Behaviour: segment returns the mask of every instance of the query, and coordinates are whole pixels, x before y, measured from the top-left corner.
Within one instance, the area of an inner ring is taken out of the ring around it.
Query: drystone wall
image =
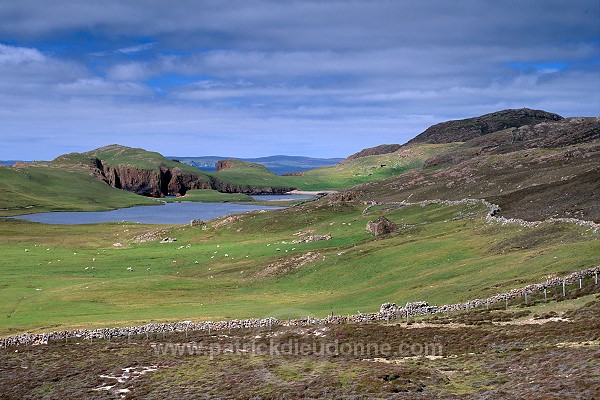
[[[461,303],[438,306],[431,306],[425,302],[417,302],[407,303],[404,307],[399,307],[393,303],[386,303],[382,305],[379,312],[340,316],[331,315],[324,318],[314,318],[310,317],[282,320],[270,317],[266,318],[219,321],[206,321],[200,322],[184,321],[168,323],[151,323],[145,325],[115,328],[83,329],[59,331],[48,333],[25,333],[10,337],[0,338],[0,348],[46,344],[53,342],[74,340],[78,341],[99,339],[106,340],[135,336],[146,336],[164,333],[196,331],[219,332],[235,329],[246,329],[269,328],[280,326],[287,327],[293,327],[335,324],[364,323],[382,321],[391,321],[395,319],[430,314],[443,313],[470,309],[525,296],[529,293],[539,292],[556,286],[570,284],[587,277],[594,276],[597,285],[600,272],[600,265],[570,274],[562,278],[555,277],[549,278],[543,283],[533,284],[484,299],[476,299]]]
[[[533,228],[545,223],[570,223],[590,229],[596,234],[600,229],[600,224],[593,221],[582,220],[574,218],[549,218],[542,221],[528,221],[517,218],[508,218],[497,215],[500,210],[500,207],[483,199],[470,199],[450,200],[435,199],[431,200],[426,200],[418,202],[411,202],[405,201],[384,203],[372,202],[368,202],[363,214],[367,214],[372,206],[415,206],[413,205],[425,206],[433,204],[439,204],[448,206],[465,205],[472,205],[483,204],[486,208],[486,214],[485,218],[488,223],[499,223],[503,225],[512,224],[517,224],[524,227]]]

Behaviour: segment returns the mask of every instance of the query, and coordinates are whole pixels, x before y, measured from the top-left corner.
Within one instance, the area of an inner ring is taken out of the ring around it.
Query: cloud
[[[206,153],[204,145],[238,156],[265,155],[290,149],[303,149],[307,155],[343,156],[376,144],[406,141],[433,123],[516,107],[540,108],[566,115],[600,115],[600,4],[584,0],[482,1],[475,0],[410,2],[382,0],[283,1],[259,0],[179,1],[173,4],[158,0],[136,1],[106,0],[100,3],[63,0],[24,0],[0,3],[0,78],[1,158],[14,158],[17,152],[29,153],[37,146],[22,147],[23,137],[54,137],[56,145],[88,147],[114,141],[177,154],[176,145],[197,153]],[[45,141],[39,152],[50,149]],[[176,134],[177,141],[163,140]]]
[[[0,44],[0,64],[7,65],[18,65],[32,63],[38,63],[46,61],[46,57],[42,53],[35,49],[31,48],[27,48],[11,46]]]
[[[114,82],[108,81],[98,78],[92,78],[90,79],[79,79],[74,82],[59,84],[56,87],[57,93],[73,96],[130,96],[152,96],[152,90],[145,86],[134,82]]]
[[[133,46],[117,49],[116,52],[128,54],[131,53],[135,53],[147,50],[153,48],[156,43],[154,42],[152,43],[148,43],[135,46]]]

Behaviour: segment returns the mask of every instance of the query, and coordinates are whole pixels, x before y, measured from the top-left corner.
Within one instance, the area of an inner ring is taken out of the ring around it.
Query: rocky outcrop
[[[216,164],[216,168],[217,172],[222,171],[220,170],[232,168],[233,164],[230,160],[219,160]]]
[[[483,115],[478,117],[459,120],[453,120],[437,124],[430,127],[407,143],[408,144],[423,143],[430,143],[434,144],[439,143],[464,142],[473,139],[509,128],[516,128],[527,125],[534,125],[544,122],[559,121],[563,119],[560,115],[546,112],[541,110],[534,110],[523,108],[514,110],[505,110]]]
[[[152,197],[162,197],[168,195],[184,195],[188,190],[197,189],[211,189],[210,181],[204,180],[200,176],[185,172],[178,168],[169,168],[162,165],[157,169],[153,170],[140,168],[127,165],[120,165],[112,166],[96,158],[94,161],[96,177],[104,181],[115,188],[126,190],[140,195]]]
[[[395,232],[397,231],[397,227],[395,223],[392,222],[385,217],[381,216],[377,220],[368,222],[366,228],[368,232],[377,237],[383,235]]]

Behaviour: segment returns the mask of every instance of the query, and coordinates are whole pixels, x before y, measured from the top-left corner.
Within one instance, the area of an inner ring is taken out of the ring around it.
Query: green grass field
[[[435,305],[490,295],[543,280],[549,274],[564,274],[600,263],[598,235],[576,226],[564,224],[545,225],[531,229],[487,224],[480,215],[453,221],[461,213],[480,211],[479,206],[413,206],[386,212],[385,216],[404,228],[388,237],[375,239],[365,229],[366,222],[378,218],[382,210],[363,216],[364,205],[352,203],[328,203],[322,200],[279,211],[245,214],[238,219],[218,227],[208,224],[207,229],[178,226],[163,235],[178,238],[175,243],[161,244],[157,241],[133,244],[132,237],[166,227],[128,224],[62,226],[38,224],[12,220],[0,220],[0,335],[78,327],[125,325],[168,320],[214,320],[274,316],[279,318],[376,311],[381,303],[425,300]],[[331,240],[292,244],[302,234],[331,234]],[[298,268],[289,268],[299,263],[299,257],[310,252],[319,256]],[[112,245],[118,242],[126,245],[120,248]],[[293,258],[288,264],[281,262]]]
[[[87,170],[75,167],[71,168],[55,167],[39,167],[34,166],[20,169],[0,167],[0,216],[18,215],[28,213],[52,211],[96,211],[140,205],[158,204],[156,200],[113,188],[91,176]]]

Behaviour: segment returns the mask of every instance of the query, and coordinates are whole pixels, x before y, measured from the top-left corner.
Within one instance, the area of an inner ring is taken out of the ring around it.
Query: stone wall
[[[35,334],[25,333],[13,337],[0,338],[0,348],[24,345],[38,345],[53,342],[73,340],[89,340],[98,339],[109,340],[113,338],[176,332],[199,331],[211,332],[238,329],[270,328],[278,326],[289,327],[334,324],[361,323],[392,320],[406,317],[466,310],[521,297],[528,293],[538,292],[559,285],[573,283],[585,277],[594,276],[597,280],[600,273],[600,265],[570,274],[562,278],[549,278],[545,283],[533,284],[504,293],[495,295],[486,299],[476,299],[461,303],[438,306],[431,306],[424,302],[407,303],[405,307],[399,307],[392,303],[386,303],[381,307],[380,312],[342,316],[335,316],[331,315],[325,318],[312,318],[312,317],[284,320],[273,318],[245,319],[239,320],[194,322],[186,321],[167,323],[153,323],[144,325],[118,328],[102,328],[90,330],[82,329]]]

